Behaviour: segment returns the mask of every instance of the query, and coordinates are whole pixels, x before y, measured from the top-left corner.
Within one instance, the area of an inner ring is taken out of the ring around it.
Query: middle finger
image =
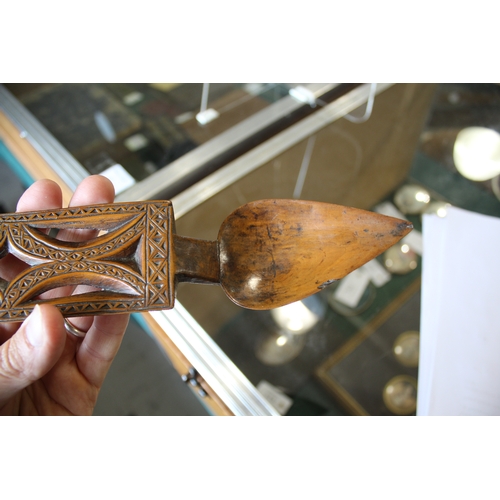
[[[87,177],[76,189],[70,201],[69,206],[72,207],[76,206],[93,205],[104,203],[112,203],[114,200],[114,188],[112,183],[105,177],[96,175]],[[98,231],[93,229],[64,229],[59,232],[57,236],[57,240],[72,242],[85,241],[98,236]],[[68,296],[72,294],[80,294],[94,290],[94,288],[83,285],[77,286],[69,286],[61,288],[47,296],[53,297],[58,296]],[[76,327],[84,331],[88,330],[93,321],[93,317],[83,317],[79,318],[72,318],[71,323]]]

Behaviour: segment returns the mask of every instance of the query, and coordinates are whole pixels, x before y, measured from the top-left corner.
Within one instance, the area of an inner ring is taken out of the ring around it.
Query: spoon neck
[[[176,277],[178,282],[187,282],[201,284],[218,284],[220,281],[219,256],[217,242],[184,237],[174,234],[173,242],[174,246]]]

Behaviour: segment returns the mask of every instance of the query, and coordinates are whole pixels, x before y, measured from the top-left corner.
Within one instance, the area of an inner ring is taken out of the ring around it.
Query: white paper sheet
[[[420,355],[417,415],[500,415],[500,219],[469,212],[452,206],[444,219],[434,215],[423,215],[423,256]]]

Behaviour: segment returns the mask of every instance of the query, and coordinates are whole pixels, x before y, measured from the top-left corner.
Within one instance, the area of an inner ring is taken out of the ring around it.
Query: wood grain
[[[43,302],[56,305],[65,316],[87,316],[166,309],[173,308],[177,282],[220,284],[229,298],[240,306],[253,309],[270,309],[302,299],[318,291],[372,259],[396,242],[411,230],[411,223],[362,210],[318,202],[271,199],[247,204],[234,211],[222,224],[217,241],[196,240],[175,235],[172,203],[168,201],[130,202],[8,214],[0,216],[0,255],[10,253],[27,265],[18,276],[0,280],[0,321],[20,321],[26,318],[35,305]],[[100,230],[100,236],[83,242],[67,242],[47,235],[44,230],[64,228]],[[69,296],[53,294],[48,298],[42,295],[57,288],[78,285],[91,286],[93,291]]]
[[[175,279],[172,238],[173,209],[169,201],[106,204],[51,210],[5,214],[0,217],[0,251],[3,255],[10,253],[26,264],[25,270],[9,281],[0,278],[0,321],[20,321],[25,319],[37,303],[49,303],[57,306],[65,316],[89,316],[173,308],[174,303]],[[44,233],[43,229],[60,229],[64,228],[106,230],[104,234],[85,242],[68,242],[59,240]],[[49,298],[41,298],[43,293],[69,285],[84,285],[93,287],[93,291],[68,297],[54,294]]]
[[[268,309],[278,307],[304,298],[320,290],[332,282],[341,278],[378,255],[398,241],[413,228],[409,222],[358,209],[331,204],[298,200],[260,200],[243,206],[231,214],[222,224],[218,239],[220,252],[221,284],[228,296],[240,306],[255,309]]]

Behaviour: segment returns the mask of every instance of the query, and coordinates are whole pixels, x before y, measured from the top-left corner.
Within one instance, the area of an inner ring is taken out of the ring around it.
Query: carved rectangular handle
[[[174,304],[175,272],[173,254],[173,209],[170,201],[143,202],[110,204],[22,213],[4,214],[0,216],[0,247],[1,257],[11,253],[30,266],[10,281],[0,278],[0,321],[23,321],[37,303],[50,303],[56,305],[66,317],[102,314],[108,314],[172,308]],[[84,242],[66,242],[50,237],[40,229],[55,228],[95,229],[102,231],[98,237]],[[91,285],[98,290],[83,294],[41,300],[39,295],[47,291],[65,285]]]

